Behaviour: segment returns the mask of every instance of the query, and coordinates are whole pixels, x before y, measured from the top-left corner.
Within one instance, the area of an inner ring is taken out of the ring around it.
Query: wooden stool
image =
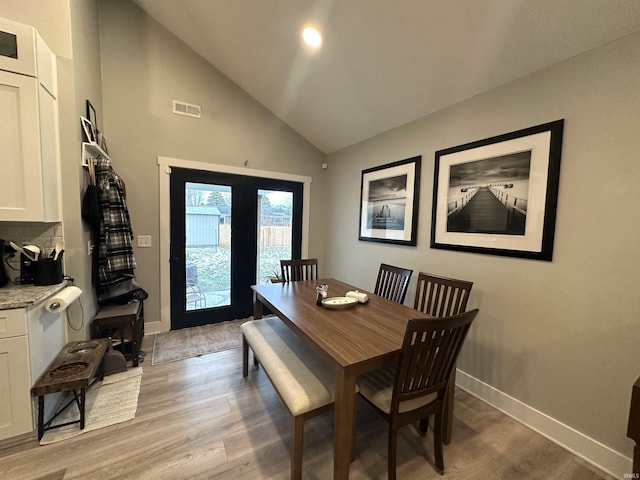
[[[112,304],[103,306],[94,318],[91,327],[91,334],[92,338],[99,338],[110,337],[114,339],[119,339],[121,343],[121,350],[127,360],[132,360],[134,368],[138,366],[139,362],[141,341],[144,335],[144,312],[143,301],[136,300],[130,303],[122,305],[118,304]],[[131,352],[127,353],[124,349],[128,343],[131,347]]]
[[[79,341],[68,343],[42,374],[31,389],[31,396],[38,396],[38,440],[40,440],[46,430],[80,422],[80,429],[84,429],[85,423],[85,397],[86,389],[92,384],[91,380],[95,377],[109,344],[109,339],[99,339],[88,341]],[[44,400],[46,394],[73,391],[74,398],[53,413],[52,417],[45,423],[44,418]],[[53,420],[75,402],[78,407],[81,419],[57,425],[52,425]],[[103,373],[99,372],[100,379]]]

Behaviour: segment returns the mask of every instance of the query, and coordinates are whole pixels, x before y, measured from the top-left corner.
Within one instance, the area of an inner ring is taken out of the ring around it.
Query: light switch
[[[138,235],[138,247],[141,248],[150,248],[152,245],[152,237],[149,235]]]

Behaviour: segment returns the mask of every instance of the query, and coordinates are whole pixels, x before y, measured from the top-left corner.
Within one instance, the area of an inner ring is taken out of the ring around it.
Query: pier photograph
[[[525,231],[530,172],[531,150],[504,155],[450,166],[448,197],[447,231],[489,234],[524,235]]]

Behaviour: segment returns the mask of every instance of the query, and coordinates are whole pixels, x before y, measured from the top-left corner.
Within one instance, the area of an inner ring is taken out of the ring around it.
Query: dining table
[[[333,278],[253,285],[254,299],[254,319],[262,318],[266,308],[278,317],[302,339],[309,347],[334,368],[336,374],[335,397],[334,460],[334,479],[348,479],[350,462],[352,458],[356,413],[355,383],[358,376],[396,361],[401,349],[405,331],[409,318],[424,317],[428,315]],[[346,292],[357,291],[367,294],[367,303],[357,303],[349,308],[333,309],[317,305],[316,299],[317,293],[316,287],[326,284],[328,298],[345,296]],[[445,421],[444,429],[450,431],[450,422]],[[452,406],[452,394],[448,402]]]

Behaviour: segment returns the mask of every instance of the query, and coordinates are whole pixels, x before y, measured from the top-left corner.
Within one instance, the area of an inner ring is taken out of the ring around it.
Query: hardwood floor
[[[137,413],[134,420],[81,435],[59,443],[40,447],[35,440],[0,450],[0,478],[8,480],[137,479],[289,479],[290,417],[261,369],[251,368],[248,379],[243,379],[241,373],[241,350],[237,349],[157,366],[150,366],[153,336],[146,336],[142,348],[147,351]],[[452,444],[445,447],[445,479],[573,479],[578,480],[613,479],[565,450],[459,389],[456,393]],[[356,458],[351,465],[351,479],[386,479],[387,452],[387,423],[360,398],[357,404]],[[331,478],[333,469],[333,414],[329,413],[306,422],[303,473],[303,479],[323,480]],[[415,427],[402,428],[398,445],[398,478],[405,480],[443,479],[432,467],[432,438],[419,436]]]

